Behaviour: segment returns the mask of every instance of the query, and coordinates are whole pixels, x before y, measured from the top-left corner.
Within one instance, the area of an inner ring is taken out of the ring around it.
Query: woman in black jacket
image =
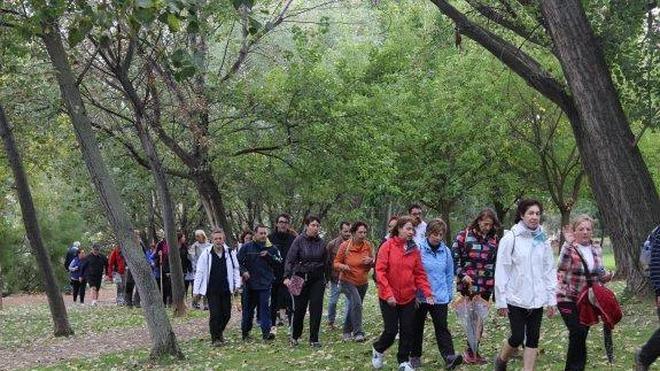
[[[302,334],[304,317],[309,304],[310,320],[310,336],[309,340],[312,347],[320,347],[319,334],[322,313],[324,293],[326,281],[325,274],[328,262],[324,241],[319,237],[320,219],[314,216],[309,216],[305,222],[306,228],[305,232],[296,238],[288,252],[285,263],[284,284],[288,286],[290,282],[290,278],[295,275],[304,279],[304,283],[300,294],[293,297],[294,306],[293,311],[291,345],[297,345]]]

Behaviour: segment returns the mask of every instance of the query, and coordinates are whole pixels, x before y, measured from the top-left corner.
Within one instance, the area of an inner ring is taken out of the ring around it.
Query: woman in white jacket
[[[505,341],[499,354],[495,359],[495,371],[505,371],[507,363],[516,349],[524,343],[523,370],[532,371],[535,367],[543,308],[547,308],[548,317],[556,315],[556,264],[550,244],[540,222],[543,208],[539,200],[525,199],[519,202],[514,226],[500,241],[496,262],[495,277],[495,297],[499,316],[508,316],[512,335]]]
[[[223,332],[231,316],[231,297],[241,286],[240,270],[235,251],[225,244],[225,236],[223,230],[215,230],[212,234],[213,245],[204,249],[197,262],[193,290],[193,294],[207,297],[210,315],[209,327],[213,346],[221,346],[224,342]]]

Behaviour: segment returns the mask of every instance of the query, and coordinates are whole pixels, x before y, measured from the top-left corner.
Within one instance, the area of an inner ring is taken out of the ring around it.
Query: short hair
[[[408,213],[411,213],[413,209],[418,209],[422,210],[422,208],[419,204],[415,203],[414,203],[410,205],[408,209]]]
[[[364,227],[368,232],[369,228],[369,227],[366,222],[361,221],[357,221],[351,226],[350,231],[352,234],[356,233],[359,228],[360,227]]]
[[[589,222],[593,228],[595,221],[593,218],[586,214],[582,214],[578,216],[573,220],[572,224],[573,230],[577,229],[577,227],[581,224],[585,222]]]
[[[260,228],[262,228],[267,230],[270,228],[263,224],[257,224],[254,229],[255,234]]]
[[[213,235],[214,234],[222,234],[224,235],[225,233],[223,229],[221,228],[214,228],[211,234]]]
[[[403,216],[398,218],[397,217],[397,222],[390,232],[390,237],[394,237],[398,236],[398,229],[402,228],[405,224],[409,223],[413,224],[413,218],[412,218],[408,216]]]
[[[95,243],[92,245],[92,249],[99,250],[101,249],[101,245],[99,243]]]
[[[201,236],[206,240],[208,239],[206,234],[204,230],[199,229],[194,232],[195,237],[200,236]]]
[[[177,232],[177,240],[179,240],[186,235],[185,234],[185,233],[181,231]]]
[[[447,229],[447,225],[445,221],[440,218],[437,218],[432,220],[427,224],[426,233],[427,236],[440,233],[443,235],[446,234]]]
[[[77,251],[76,256],[80,256],[80,254],[84,252],[84,248],[80,247]]]
[[[321,222],[319,217],[313,215],[309,215],[305,220],[304,224],[308,226],[310,224],[315,221],[319,223],[320,224]]]
[[[248,235],[254,235],[254,233],[250,230],[246,230],[242,232],[239,238],[239,242],[241,243],[245,243],[245,237]]]
[[[347,221],[341,221],[339,225],[339,228],[340,230],[343,229],[344,226],[348,226],[350,230],[351,226],[351,223]]]
[[[489,234],[493,234],[497,232],[501,227],[501,225],[496,213],[496,212],[489,208],[484,208],[470,224],[469,229],[472,230],[479,229],[479,222],[486,218],[492,219],[493,223],[493,227],[489,233]]]
[[[524,199],[518,202],[516,216],[514,220],[515,224],[521,221],[522,219],[522,215],[524,215],[529,208],[535,205],[539,207],[541,215],[542,213],[543,215],[543,207],[540,201],[539,201],[535,199]]]
[[[280,218],[283,218],[287,220],[287,222],[290,222],[291,220],[291,216],[287,213],[282,213],[277,216],[276,221],[279,221]]]

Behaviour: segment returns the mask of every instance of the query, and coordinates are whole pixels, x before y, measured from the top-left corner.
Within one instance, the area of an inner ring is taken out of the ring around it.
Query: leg
[[[279,283],[278,285],[279,280],[276,278],[271,286],[271,292],[269,309],[271,324],[271,326],[275,326],[277,322],[277,311],[278,307],[277,303],[279,295]]]
[[[427,315],[430,306],[425,303],[421,303],[417,309],[414,314],[413,330],[412,343],[410,357],[421,357],[422,353],[423,341],[423,335],[425,322]]]
[[[337,282],[331,281],[330,284],[330,293],[327,311],[327,319],[329,324],[334,324],[336,317],[336,308],[339,296],[339,286]]]
[[[242,309],[241,332],[244,337],[248,335],[251,330],[253,326],[254,310],[256,306],[256,301],[258,297],[255,296],[254,291],[246,288],[242,294]]]
[[[72,292],[73,302],[75,303],[77,299],[80,287],[80,281],[78,280],[72,280],[74,279],[70,280],[70,283],[72,287]]]
[[[364,331],[362,326],[363,316],[363,301],[369,284],[366,284],[361,286],[357,286],[356,289],[359,295],[354,299],[356,304],[353,305],[354,309],[353,317],[352,321],[354,335],[358,336],[360,335],[364,336]]]
[[[543,313],[543,308],[538,308],[530,311],[529,312],[525,326],[526,328],[525,335],[526,335],[524,352],[523,357],[523,369],[526,371],[531,371],[535,370],[535,366],[537,355],[538,342],[540,335],[540,330]]]
[[[131,274],[129,270],[127,273],[127,278],[125,290],[125,298],[127,306],[132,307],[133,305],[133,292],[135,288],[135,284]]]
[[[560,313],[569,332],[569,344],[567,352],[565,368],[566,371],[581,371],[585,369],[586,365],[586,354],[587,356],[586,339],[589,331],[589,327],[581,325],[579,321],[579,316],[578,309],[575,303],[571,302],[563,302],[558,304]]]
[[[209,325],[211,337],[211,341],[221,340],[222,334],[221,327],[223,314],[222,313],[222,300],[220,295],[216,294],[208,294],[209,302],[209,311],[210,315],[209,320]]]
[[[310,342],[319,342],[319,333],[323,309],[323,303],[325,287],[325,279],[321,277],[310,282],[309,302],[310,322]]]
[[[344,310],[344,315],[343,328],[348,329],[347,333],[352,333],[354,330],[352,324],[350,312],[352,307],[351,298],[352,297],[344,292],[345,301]],[[341,287],[340,290],[340,297],[342,292],[341,291]],[[343,284],[339,283],[340,286]]]
[[[648,367],[655,362],[655,361],[660,354],[660,329],[659,327],[644,345],[643,345],[638,354],[637,360],[639,364]]]
[[[378,339],[372,344],[377,353],[383,353],[392,345],[399,330],[399,324],[397,308],[389,305],[386,301],[379,299],[379,304],[383,320],[383,331]]]
[[[345,295],[347,299],[346,303],[347,307],[347,312],[345,316],[342,330],[344,334],[352,334],[355,327],[354,327],[352,322],[353,320],[354,305],[353,302],[359,302],[359,295],[356,288],[353,284],[346,282],[339,282],[340,293]],[[358,300],[352,300],[355,296]]]
[[[294,311],[292,321],[292,337],[294,340],[298,340],[302,334],[304,318],[307,310],[307,306],[309,301],[309,288],[307,282],[303,287],[299,295],[292,298],[294,303]]]
[[[221,313],[219,327],[218,329],[220,334],[220,340],[224,340],[223,333],[231,317],[232,308],[231,305],[231,294],[227,294],[220,296],[221,302]]]
[[[399,336],[399,348],[397,354],[397,359],[399,363],[408,362],[409,360],[413,342],[413,328],[415,308],[415,301],[413,300],[412,302],[402,306],[397,306],[398,312],[399,327],[400,331]]]
[[[86,283],[84,280],[80,282],[79,290],[79,294],[80,302],[81,304],[85,304],[84,303],[86,288]]]
[[[260,314],[261,322],[260,324],[262,332],[262,336],[266,336],[270,334],[271,326],[271,317],[270,306],[269,302],[271,295],[270,289],[266,289],[257,291],[258,297],[258,311]]]
[[[450,357],[455,354],[452,336],[449,331],[447,322],[448,306],[447,304],[437,304],[430,306],[430,312],[434,327],[436,340],[439,351],[444,360],[447,361],[449,356]]]

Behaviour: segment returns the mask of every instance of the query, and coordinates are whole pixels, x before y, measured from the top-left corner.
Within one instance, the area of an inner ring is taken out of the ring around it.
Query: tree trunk
[[[3,286],[4,288],[2,272],[2,267],[0,264],[0,311],[3,310],[3,297],[4,291]]]
[[[43,242],[40,229],[29,186],[20,155],[18,151],[14,137],[2,105],[0,105],[0,132],[7,156],[7,160],[13,173],[16,191],[19,201],[24,225],[31,249],[41,273],[54,325],[54,336],[68,336],[74,333],[70,326],[66,309],[52,266],[48,252]],[[3,289],[0,285],[0,297]]]
[[[571,121],[585,170],[589,176],[592,189],[603,215],[604,222],[610,232],[614,248],[625,252],[616,263],[629,271],[627,289],[635,293],[650,293],[650,288],[639,267],[639,248],[648,232],[660,218],[660,203],[657,191],[639,150],[634,144],[634,139],[603,56],[580,2],[576,0],[546,0],[541,3],[541,11],[546,21],[565,75],[573,94],[578,117],[572,117]]]
[[[151,358],[158,358],[166,353],[182,359],[183,355],[178,346],[177,341],[164,307],[161,296],[151,275],[151,270],[137,241],[137,237],[134,233],[127,213],[122,203],[116,187],[107,171],[88,115],[65,51],[57,22],[52,19],[45,19],[41,36],[53,65],[64,102],[72,123],[85,162],[98,193],[106,215],[120,244],[125,247],[124,251],[128,266],[136,282],[144,310],[145,318],[152,339]]]
[[[231,226],[226,216],[226,212],[222,195],[219,191],[218,185],[210,170],[205,171],[200,171],[193,174],[194,181],[201,199],[202,204],[206,212],[212,228],[220,227],[224,230],[228,246],[234,246],[235,244]]]

